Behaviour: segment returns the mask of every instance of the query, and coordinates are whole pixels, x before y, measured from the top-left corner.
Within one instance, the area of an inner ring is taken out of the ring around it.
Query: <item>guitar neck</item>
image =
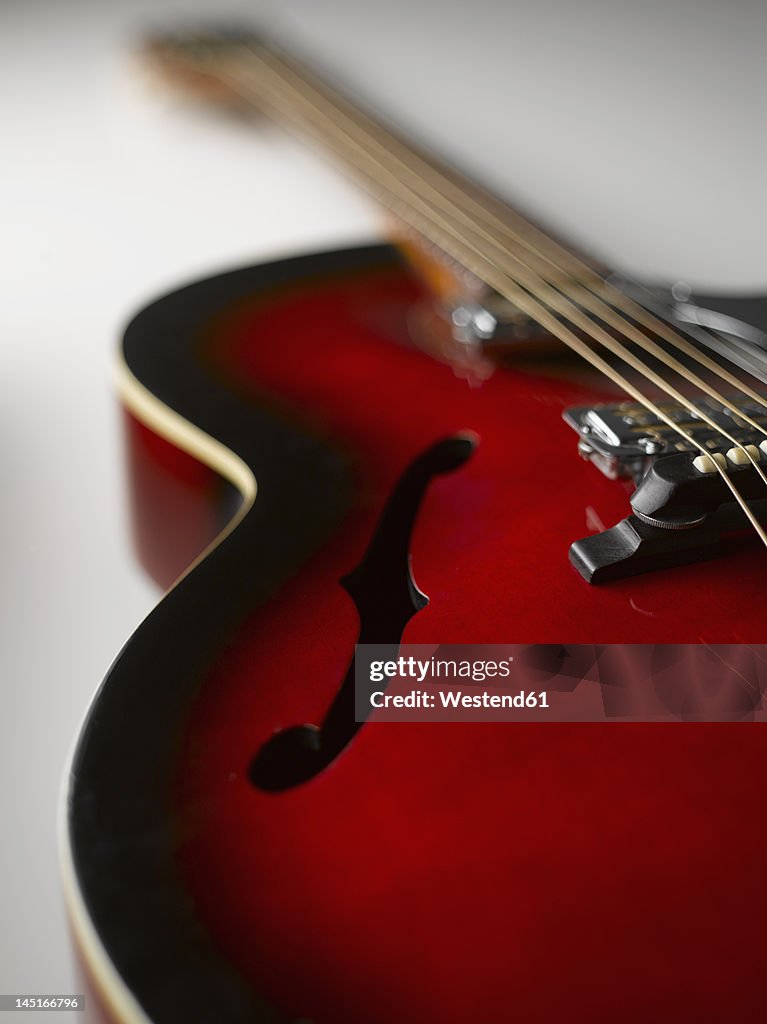
[[[219,91],[254,107],[329,153],[345,172],[394,217],[493,290],[509,298],[504,287],[509,281],[514,292],[542,270],[549,285],[567,288],[575,284],[601,284],[603,277],[595,266],[562,245],[510,207],[461,174],[421,150],[367,112],[295,58],[275,46],[257,39],[217,40],[184,52],[185,61]]]

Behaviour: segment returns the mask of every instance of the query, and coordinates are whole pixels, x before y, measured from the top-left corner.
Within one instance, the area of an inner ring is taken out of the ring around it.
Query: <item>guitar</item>
[[[765,826],[759,812],[767,739],[741,722],[762,717],[759,673],[767,512],[766,303],[646,289],[582,256],[370,116],[278,47],[247,35],[203,33],[154,39],[147,52],[163,73],[221,103],[258,108],[326,149],[391,214],[393,244],[300,257],[225,273],[162,297],[137,315],[125,333],[118,380],[126,414],[139,556],[169,592],[118,655],[83,726],[68,781],[65,882],[72,927],[96,1014],[120,1022],[359,1022],[761,1020]],[[511,638],[543,646],[560,667],[570,645],[646,645],[685,708],[688,693],[731,675],[747,697],[732,721],[681,723],[355,724],[347,687],[355,642],[489,644]],[[719,645],[735,645],[738,660],[723,664]]]

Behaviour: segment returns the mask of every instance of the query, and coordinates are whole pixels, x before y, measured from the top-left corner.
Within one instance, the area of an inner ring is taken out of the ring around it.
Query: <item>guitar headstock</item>
[[[193,28],[183,31],[149,33],[139,45],[139,57],[147,68],[168,84],[200,99],[219,104],[239,104],[243,98],[233,84],[237,69],[246,59],[252,69],[253,59],[266,50],[264,40],[255,32],[239,28],[215,26]]]

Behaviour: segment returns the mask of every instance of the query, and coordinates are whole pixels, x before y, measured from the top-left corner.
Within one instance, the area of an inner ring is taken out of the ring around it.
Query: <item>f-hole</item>
[[[403,473],[387,501],[367,549],[359,565],[340,580],[358,610],[360,624],[358,643],[391,645],[393,656],[397,653],[405,627],[412,617],[428,604],[428,598],[417,586],[412,574],[410,551],[412,531],[423,499],[430,482],[435,476],[451,472],[463,465],[476,450],[477,440],[474,434],[462,433],[437,442],[416,458]],[[261,790],[273,792],[289,789],[312,779],[336,759],[355,737],[364,722],[355,721],[354,680],[354,661],[353,656],[344,679],[321,724],[300,724],[280,730],[264,743],[251,762],[249,772],[250,781]]]

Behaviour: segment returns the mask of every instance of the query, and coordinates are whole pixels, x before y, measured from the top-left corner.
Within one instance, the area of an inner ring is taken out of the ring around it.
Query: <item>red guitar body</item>
[[[121,1003],[109,986],[123,987],[152,1022],[270,1020],[377,1023],[755,1021],[764,1019],[763,956],[767,827],[762,815],[767,733],[741,724],[366,724],[343,753],[313,780],[280,793],[263,792],[249,780],[251,759],[277,729],[321,719],[341,686],[360,627],[354,605],[338,581],[361,559],[385,502],[408,463],[436,441],[467,429],[479,436],[478,449],[462,468],[433,480],[418,514],[411,551],[414,577],[431,602],[408,623],[404,640],[427,643],[761,643],[764,555],[754,543],[722,559],[640,576],[600,587],[589,586],[567,562],[570,543],[627,515],[627,490],[579,458],[562,409],[616,397],[613,389],[569,357],[523,358],[474,387],[411,342],[406,325],[420,288],[391,249],[374,248],[238,271],[182,290],[149,307],[128,329],[124,348],[129,371],[164,405],[214,438],[253,470],[259,494],[237,526],[172,589],[127,645],[104,684],[82,735],[73,768],[68,827],[78,896],[120,980],[94,977],[112,1014]],[[134,410],[130,430],[141,556],[165,582],[181,571],[236,510],[233,488],[153,433]]]

